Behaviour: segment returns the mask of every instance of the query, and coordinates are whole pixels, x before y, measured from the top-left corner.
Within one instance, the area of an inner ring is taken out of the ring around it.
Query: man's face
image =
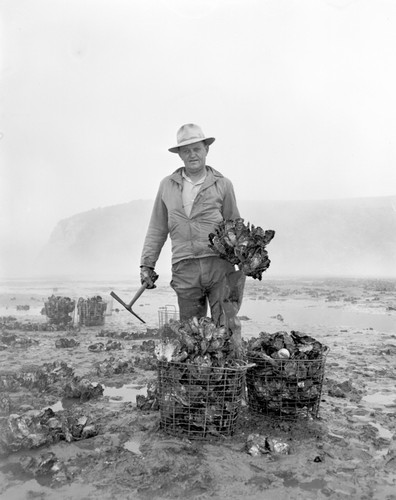
[[[189,145],[183,146],[179,148],[179,155],[185,165],[186,171],[188,175],[195,175],[203,173],[206,163],[206,158],[208,151],[208,147],[203,141]]]

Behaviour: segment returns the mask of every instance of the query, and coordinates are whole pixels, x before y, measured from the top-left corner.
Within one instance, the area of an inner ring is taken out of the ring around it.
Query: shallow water
[[[274,325],[278,325],[282,330],[282,326],[287,328],[298,329],[306,329],[313,325],[320,325],[330,327],[367,329],[372,328],[379,331],[386,332],[396,332],[396,315],[387,313],[372,313],[364,311],[349,310],[342,306],[339,307],[323,304],[312,305],[312,301],[294,301],[290,300],[284,301],[275,300],[269,302],[249,299],[245,299],[240,310],[239,315],[251,318],[250,322],[258,327],[266,328],[270,327],[272,332]],[[279,313],[285,321],[280,321],[275,318]]]
[[[119,402],[129,402],[136,403],[136,395],[147,395],[147,386],[137,386],[129,384],[125,384],[124,386],[118,387],[104,386],[104,391],[103,396],[108,396],[112,402],[118,403]]]
[[[73,484],[73,483],[65,485],[53,490],[46,484],[40,484],[44,481],[35,479],[31,479],[23,483],[20,483],[9,488],[6,493],[7,497],[1,497],[5,500],[19,500],[33,498],[44,498],[47,500],[57,500],[61,498],[66,499],[81,499],[85,497],[92,498],[87,496],[93,494],[95,490],[92,485],[77,483]]]
[[[259,331],[266,329],[272,331],[278,327],[290,329],[308,329],[313,325],[350,329],[374,329],[381,332],[396,333],[396,311],[386,311],[385,302],[382,306],[378,303],[370,309],[361,303],[356,306],[343,301],[325,302],[323,298],[308,298],[294,293],[285,282],[276,280],[258,289],[256,283],[247,280],[245,295],[239,315],[251,318],[246,324]],[[0,282],[0,296],[6,297],[0,305],[0,315],[7,315],[11,314],[19,319],[30,319],[34,316],[44,322],[46,317],[39,315],[45,301],[51,295],[67,296],[76,300],[80,297],[86,297],[99,295],[108,303],[106,322],[108,326],[115,325],[126,319],[138,330],[148,327],[155,328],[159,325],[159,309],[167,304],[176,305],[175,292],[165,283],[159,284],[155,290],[148,290],[142,295],[134,306],[134,310],[147,322],[145,326],[115,302],[109,294],[114,289],[127,303],[141,285],[137,280],[112,282],[106,281],[78,281],[66,280],[62,281],[46,280],[9,280]],[[327,288],[321,280],[312,279],[306,284],[302,280],[290,281],[292,287],[314,289],[319,286],[323,292]],[[360,284],[359,292],[361,300],[367,295],[363,288],[365,282],[363,279],[355,284]],[[16,311],[16,305],[30,303],[30,311]],[[385,294],[389,303],[396,304],[396,298],[391,294]],[[348,286],[348,280],[338,280],[337,287]],[[265,287],[271,291],[271,285],[274,291],[262,298],[262,292]],[[278,321],[273,317],[279,314],[284,317],[284,322]]]
[[[372,406],[377,407],[382,407],[380,406],[389,407],[396,407],[396,389],[395,393],[387,394],[380,392],[365,396],[362,399],[362,401]]]
[[[108,397],[112,403],[121,403],[130,402],[136,404],[136,395],[147,395],[147,386],[137,386],[129,384],[125,384],[120,387],[104,386],[104,390],[103,395]],[[64,399],[58,401],[54,404],[50,406],[46,406],[44,409],[49,407],[55,412],[64,410],[71,407],[80,401],[77,399],[64,398]]]
[[[377,429],[379,437],[387,440],[391,440],[393,437],[393,433],[388,429],[383,426],[377,422],[370,422],[370,425],[374,426]]]
[[[70,408],[80,402],[80,400],[79,399],[67,398],[63,398],[52,405],[50,406],[45,406],[42,410],[49,408],[54,412],[62,411]]]
[[[127,450],[137,455],[141,455],[142,454],[139,448],[140,448],[140,442],[139,442],[135,440],[128,440],[128,441],[124,443],[123,447]]]
[[[302,489],[306,491],[315,491],[320,490],[328,485],[326,480],[320,479],[315,479],[311,481],[303,482],[295,478],[293,474],[286,472],[288,473],[278,473],[277,476],[283,479],[283,483],[285,487],[290,488],[298,488]]]

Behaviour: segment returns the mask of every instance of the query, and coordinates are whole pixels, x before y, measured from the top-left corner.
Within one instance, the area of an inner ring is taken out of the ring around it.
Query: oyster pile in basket
[[[327,349],[327,347],[308,335],[292,330],[289,335],[287,332],[281,331],[272,334],[265,332],[261,332],[258,338],[252,338],[247,342],[246,347],[248,354],[252,356],[256,356],[263,359],[267,359],[272,365],[274,359],[310,360],[321,358]]]
[[[162,330],[162,339],[155,345],[155,353],[159,362],[158,394],[161,419],[161,427],[173,434],[186,432],[189,438],[197,438],[209,435],[231,435],[234,431],[242,397],[242,393],[247,366],[246,361],[238,357],[239,352],[233,342],[231,329],[223,327],[217,327],[210,318],[204,317],[199,319],[195,318],[185,321],[170,321]]]
[[[172,320],[166,325],[161,340],[157,341],[155,348],[155,355],[159,361],[180,362],[195,364],[208,367],[215,367],[234,366],[237,362],[235,359],[235,353],[231,339],[232,335],[231,331],[225,327],[217,327],[210,318],[206,317],[198,319],[195,317],[186,321],[176,321]]]
[[[272,240],[275,234],[275,230],[268,230],[264,231],[261,227],[256,227],[248,222],[245,226],[243,218],[238,218],[234,220],[229,220],[223,221],[214,232],[209,234],[209,247],[218,255],[234,265],[238,265],[240,270],[246,275],[261,280],[263,272],[269,267],[270,263],[266,249],[266,245]]]
[[[104,324],[104,318],[107,307],[107,303],[103,300],[101,296],[95,296],[90,298],[84,299],[80,297],[77,303],[78,320],[80,325],[89,326],[99,326]]]
[[[247,385],[249,404],[251,408],[267,415],[282,418],[294,417],[303,413],[316,416],[319,406],[323,381],[325,363],[328,347],[308,335],[296,331],[286,332],[281,331],[273,334],[261,332],[258,338],[253,338],[246,342],[247,361],[256,365],[247,373]]]
[[[73,321],[72,313],[74,312],[75,308],[75,301],[68,297],[64,297],[52,295],[44,304],[44,308],[42,309],[42,313],[48,317],[50,324],[61,325],[66,325]]]

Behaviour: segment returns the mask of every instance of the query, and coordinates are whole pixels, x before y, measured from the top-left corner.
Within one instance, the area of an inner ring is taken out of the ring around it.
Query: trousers
[[[209,306],[212,320],[218,326],[224,326],[231,329],[235,340],[241,341],[241,328],[240,321],[237,317],[242,301],[246,278],[242,271],[236,271],[233,265],[218,257],[214,256],[197,259],[188,259],[180,261],[172,266],[172,276],[171,285],[177,296],[181,320],[186,320],[195,317],[199,318],[207,316]]]

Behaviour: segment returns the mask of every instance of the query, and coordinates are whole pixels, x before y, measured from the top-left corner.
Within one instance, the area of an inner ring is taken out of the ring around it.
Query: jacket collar
[[[205,188],[213,184],[220,178],[224,177],[220,172],[210,166],[206,165],[207,173],[205,180],[201,188]],[[185,167],[180,167],[170,175],[170,179],[176,182],[177,184],[182,185],[183,181],[182,173]]]

